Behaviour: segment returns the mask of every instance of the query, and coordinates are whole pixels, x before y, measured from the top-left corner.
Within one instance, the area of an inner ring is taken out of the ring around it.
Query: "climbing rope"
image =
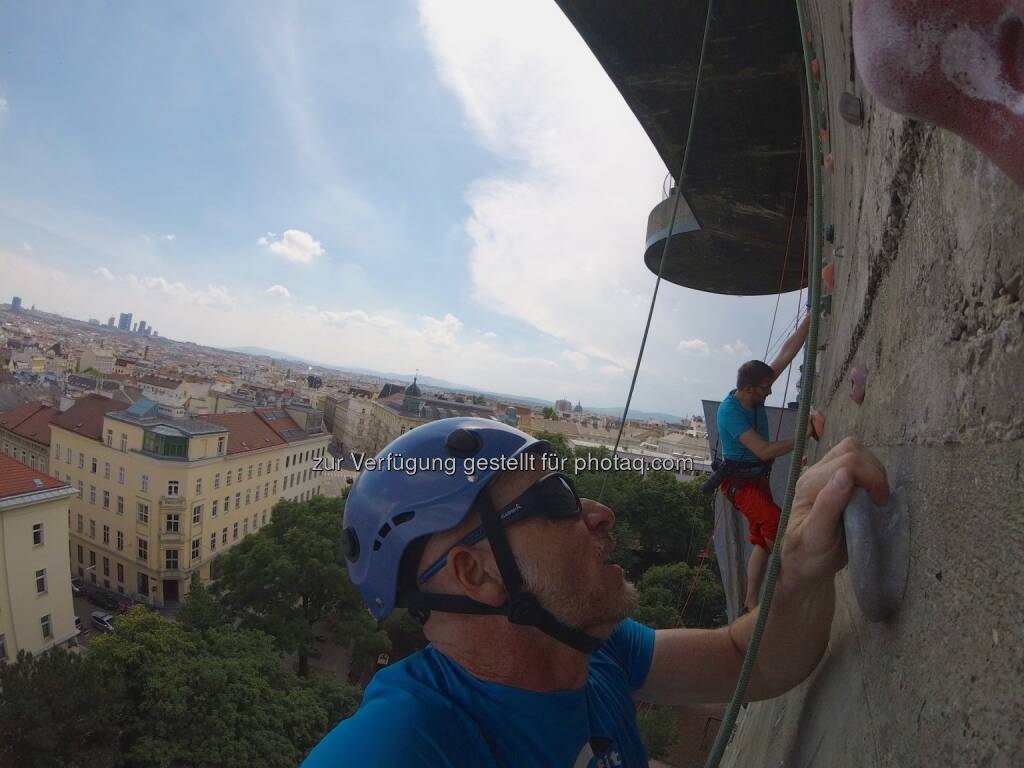
[[[659,290],[667,254],[671,241],[683,191],[683,186],[691,150],[701,84],[704,68],[704,61],[709,32],[714,0],[709,0],[707,8],[700,53],[695,81],[693,101],[691,107],[687,138],[675,193],[672,211],[666,236],[659,263],[659,267],[642,338],[627,397],[625,406],[612,453],[613,463],[617,454],[628,415],[650,328]],[[602,501],[608,474],[606,472],[597,501]]]
[[[812,398],[816,363],[821,287],[822,200],[821,160],[821,145],[815,138],[820,135],[817,102],[811,65],[811,52],[804,9],[800,0],[795,0],[803,48],[806,87],[808,92],[808,106],[812,155],[813,193],[813,225],[810,245],[811,261],[809,275],[811,320],[807,342],[804,366],[804,379],[795,440],[784,503],[774,546],[770,556],[760,596],[757,620],[748,645],[734,693],[729,703],[705,768],[717,768],[729,743],[739,710],[745,699],[747,688],[770,611],[780,567],[784,538],[804,454],[810,405]]]

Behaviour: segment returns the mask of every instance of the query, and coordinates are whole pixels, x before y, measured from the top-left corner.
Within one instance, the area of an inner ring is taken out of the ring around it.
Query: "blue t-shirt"
[[[732,390],[720,404],[717,415],[717,423],[723,455],[726,459],[748,462],[760,461],[757,456],[739,441],[739,436],[753,428],[764,440],[769,441],[769,429],[766,408],[761,404],[753,410],[748,410],[735,397],[736,390]]]
[[[596,653],[591,655],[588,680],[580,689],[541,693],[480,680],[431,646],[377,673],[366,690],[362,705],[355,714],[337,725],[308,756],[301,768],[477,768],[518,767],[543,768],[630,768],[649,765],[638,730],[632,692],[643,686],[650,667],[654,645],[654,630],[629,619],[622,621]]]

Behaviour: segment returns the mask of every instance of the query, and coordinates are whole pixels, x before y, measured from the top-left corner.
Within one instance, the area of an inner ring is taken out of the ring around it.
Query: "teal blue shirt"
[[[727,459],[738,461],[751,462],[759,461],[758,457],[739,441],[739,436],[751,429],[755,430],[764,440],[769,441],[770,434],[766,409],[762,404],[751,410],[745,408],[735,397],[736,390],[732,390],[719,406],[717,416],[717,425],[719,433],[722,455]]]
[[[301,768],[521,768],[591,768],[648,766],[647,756],[638,731],[632,693],[644,685],[653,656],[654,630],[628,619],[620,624],[591,658],[588,679],[580,689],[541,693],[480,680],[431,646],[377,673],[367,688],[360,710],[334,728],[308,756]]]

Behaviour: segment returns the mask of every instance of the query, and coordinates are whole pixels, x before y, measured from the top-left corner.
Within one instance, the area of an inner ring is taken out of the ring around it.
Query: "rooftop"
[[[51,424],[98,441],[102,440],[102,430],[104,415],[128,408],[127,404],[113,399],[94,394],[87,394],[76,401],[72,407],[52,420]]]
[[[59,415],[59,411],[55,408],[44,403],[36,402],[30,402],[0,414],[0,426],[22,437],[37,443],[48,446],[50,442],[50,422]]]
[[[70,488],[66,484],[19,462],[3,454],[0,454],[0,502],[15,497],[61,488]]]
[[[111,418],[140,426],[149,431],[170,436],[197,436],[224,432],[225,430],[203,420],[192,418],[182,418],[163,415],[158,404],[144,398],[137,401],[128,408],[115,414],[111,414]]]

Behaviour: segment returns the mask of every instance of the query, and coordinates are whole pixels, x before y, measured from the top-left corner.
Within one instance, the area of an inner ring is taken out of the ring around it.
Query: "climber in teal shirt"
[[[636,593],[620,567],[609,562],[615,517],[607,506],[578,496],[571,480],[546,460],[550,445],[495,420],[456,418],[431,422],[405,434],[380,453],[378,466],[387,467],[387,456],[400,454],[406,462],[457,457],[461,468],[453,474],[438,466],[412,474],[384,469],[364,469],[348,497],[341,538],[350,576],[377,620],[403,605],[423,624],[429,647],[377,673],[358,711],[335,727],[307,757],[304,768],[492,766],[607,768],[648,765],[636,722],[635,701],[668,704],[727,701],[732,692],[755,620],[753,613],[721,629],[651,629],[626,618],[636,606]],[[748,692],[753,700],[777,695],[800,682],[815,667],[826,646],[834,603],[833,578],[846,559],[837,523],[855,484],[867,487],[879,504],[888,496],[885,474],[878,461],[854,441],[844,441],[806,473],[798,485],[791,524],[798,547],[790,553],[787,534],[783,571]]]

